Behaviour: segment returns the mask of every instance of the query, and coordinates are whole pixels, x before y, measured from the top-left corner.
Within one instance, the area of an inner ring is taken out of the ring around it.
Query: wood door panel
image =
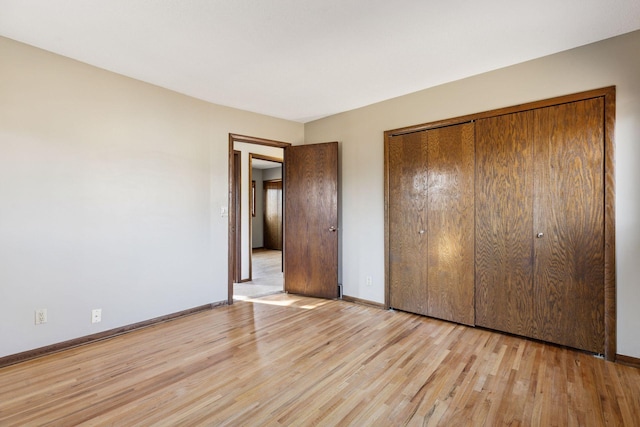
[[[264,242],[263,246],[267,249],[282,250],[282,181],[265,181],[263,185],[264,189]]]
[[[533,279],[532,275],[533,183],[532,142],[534,130],[534,115],[530,111],[477,120],[476,125],[476,295],[475,305],[477,325],[521,335],[531,336],[533,329]]]
[[[428,314],[434,317],[471,325],[474,324],[474,163],[474,123],[469,123],[427,131],[428,175],[427,231],[428,251],[427,287],[428,291]]]
[[[390,306],[397,309],[420,314],[428,315],[428,302],[426,268],[427,252],[427,206],[427,155],[426,132],[412,133],[390,138],[388,153],[389,179],[389,260]]]
[[[597,98],[536,110],[536,164],[534,233],[543,233],[543,237],[535,238],[534,288],[535,296],[535,338],[600,353],[604,352],[604,137],[603,129],[604,111],[603,98]]]
[[[609,361],[616,358],[615,245],[615,213],[614,168],[615,86],[445,120],[385,131],[385,201],[387,269],[387,293],[384,299],[389,306],[398,305],[398,298],[412,308],[407,310],[447,319],[448,287],[438,288],[456,273],[447,259],[445,238],[463,238],[447,230],[458,230],[454,224],[458,214],[456,207],[434,197],[428,200],[426,211],[398,213],[395,209],[408,210],[412,204],[401,205],[403,188],[394,182],[393,155],[402,161],[417,162],[422,154],[414,149],[414,157],[401,151],[395,152],[394,141],[407,140],[470,120],[474,121],[476,129],[475,150],[475,324],[494,329],[604,354]],[[412,223],[412,229],[418,229],[427,221],[426,243],[409,233],[406,238],[395,240],[402,223]],[[426,159],[427,170],[447,158],[437,141],[427,141],[428,149],[436,151]],[[420,283],[420,287],[403,291],[406,295],[398,295],[398,277],[405,282]],[[416,309],[412,299],[423,299],[427,292],[427,309]],[[422,269],[411,268],[423,261],[425,245],[427,249],[427,266]],[[396,258],[403,250],[410,261],[403,265]],[[428,197],[439,184],[430,182]],[[442,179],[434,169],[429,179]],[[446,210],[451,216],[440,214]]]
[[[338,298],[338,274],[337,189],[338,145],[336,141],[331,143],[314,144],[286,147],[285,152],[285,220],[284,250],[285,291],[312,296],[327,298]]]

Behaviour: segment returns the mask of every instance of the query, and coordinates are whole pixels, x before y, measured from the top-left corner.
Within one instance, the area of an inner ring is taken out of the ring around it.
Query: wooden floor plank
[[[414,425],[450,426],[455,425],[640,425],[640,369],[612,363],[587,354],[555,346],[396,311],[388,311],[341,301],[331,301],[279,294],[195,314],[113,338],[0,369],[0,426],[43,425]]]

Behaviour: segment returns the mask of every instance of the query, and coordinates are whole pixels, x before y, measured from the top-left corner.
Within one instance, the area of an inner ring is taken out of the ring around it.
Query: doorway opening
[[[250,192],[250,248],[248,261],[250,266],[250,276],[248,281],[234,282],[234,299],[241,300],[280,292],[284,291],[283,262],[283,173],[282,159],[249,152],[249,166],[251,187]]]
[[[283,178],[284,148],[291,145],[287,143],[239,135],[229,134],[229,256],[228,303],[232,304],[234,299],[239,300],[284,291],[282,231],[283,229]],[[267,246],[264,245],[265,237],[265,211],[267,207],[279,214],[279,218],[270,221],[271,231],[275,223],[275,235],[279,237],[279,247],[272,248],[273,232],[267,237]],[[274,185],[281,189],[274,193],[271,189]],[[280,208],[272,203],[279,198]],[[267,198],[271,201],[268,206],[264,205]],[[265,182],[269,183],[265,192]]]
[[[329,299],[337,299],[341,296],[338,278],[338,142],[331,142],[297,145],[231,134],[229,138],[229,170],[228,303],[233,304],[233,279],[238,277],[238,264],[241,284],[244,279],[250,280],[251,266],[249,262],[242,262],[242,258],[250,259],[250,240],[242,237],[250,232],[250,196],[252,186],[249,171],[236,173],[235,151],[240,151],[240,169],[249,164],[247,151],[245,160],[244,149],[255,150],[276,147],[283,151],[283,220],[284,292]]]

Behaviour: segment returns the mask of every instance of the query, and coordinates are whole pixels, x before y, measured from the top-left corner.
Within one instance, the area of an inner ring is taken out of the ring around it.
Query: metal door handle
[[[541,238],[545,235],[541,232],[540,232],[539,233],[538,232],[536,236],[537,238]]]
[[[421,234],[421,235],[425,233],[425,230],[419,230],[419,234]]]
[[[329,231],[334,232],[338,229],[334,226],[331,226],[329,229]]]

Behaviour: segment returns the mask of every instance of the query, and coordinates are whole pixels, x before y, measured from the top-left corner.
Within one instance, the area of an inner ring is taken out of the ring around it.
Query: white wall
[[[640,135],[640,31],[543,58],[436,87],[309,123],[305,124],[305,143],[335,140],[341,141],[342,256],[341,261],[344,295],[384,303],[384,262],[383,131],[468,114],[613,85],[617,86],[616,135],[616,197],[617,307],[618,353],[638,358],[640,354],[640,257]],[[365,276],[373,276],[373,286],[366,286]]]
[[[261,145],[241,142],[234,142],[234,149],[241,152],[241,187],[242,191],[241,196],[241,237],[242,241],[241,258],[241,280],[249,279],[249,262],[252,248],[250,232],[251,227],[250,224],[251,217],[250,206],[250,199],[251,195],[250,190],[249,175],[250,165],[249,154],[257,154],[277,159],[282,160],[284,156],[284,152],[282,148]],[[291,142],[290,140],[280,139],[281,142]],[[252,137],[257,135],[248,135]]]
[[[227,272],[228,218],[220,216],[220,208],[228,205],[228,133],[235,133],[301,144],[304,130],[301,124],[209,104],[0,37],[0,247],[0,357],[227,299]],[[49,323],[34,326],[34,309],[48,308]],[[103,308],[103,322],[90,324],[91,309]]]
[[[267,181],[272,180],[277,180],[282,179],[282,166],[278,166],[278,167],[266,169],[263,169],[263,180]]]

